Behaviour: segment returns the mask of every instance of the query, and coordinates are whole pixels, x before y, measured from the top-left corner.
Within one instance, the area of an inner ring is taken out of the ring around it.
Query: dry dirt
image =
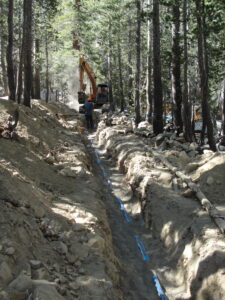
[[[64,299],[121,299],[118,287],[119,278],[118,271],[119,263],[113,252],[111,241],[111,233],[102,199],[101,188],[93,175],[90,159],[86,151],[84,129],[79,115],[74,111],[62,105],[51,104],[47,105],[41,102],[33,101],[32,109],[23,106],[19,106],[20,116],[16,134],[12,140],[0,138],[0,227],[0,299],[14,300],[31,299],[53,300]],[[18,105],[11,102],[0,100],[0,122],[5,123],[9,116]]]
[[[225,198],[224,193],[225,171],[225,157],[223,153],[206,153],[200,156],[192,146],[171,140],[159,144],[156,138],[145,137],[133,128],[131,121],[124,116],[114,117],[114,126],[106,127],[104,122],[100,122],[97,132],[87,139],[82,116],[61,104],[47,104],[33,100],[32,109],[19,105],[20,117],[16,132],[12,140],[0,138],[0,285],[0,300],[47,300],[74,299],[87,300],[92,299],[135,300],[154,299],[158,298],[155,288],[149,277],[152,272],[158,275],[167,298],[173,300],[184,299],[225,299],[225,238],[207,212],[201,206],[194,193],[179,179],[152,153],[152,149],[157,151],[192,179],[225,218]],[[0,99],[0,123],[4,123],[18,105]],[[140,261],[140,253],[133,238],[135,233],[140,235],[149,258],[147,262]],[[128,214],[133,219],[131,223],[126,222],[114,201],[116,195],[120,197]]]
[[[178,167],[185,175],[189,176],[221,214],[219,219],[224,220],[225,198],[225,190],[224,186],[225,178],[225,153],[213,153],[208,151],[200,156],[194,149],[194,145],[188,145],[173,140],[169,140],[157,147],[157,138],[144,138],[140,131],[132,130],[132,122],[124,116],[114,117],[113,127],[106,127],[103,121],[99,125],[97,139],[99,147],[105,149],[110,156],[125,175],[127,184],[131,186],[135,196],[132,203],[125,201],[125,206],[128,212],[133,216],[141,212],[146,226],[156,242],[153,247],[152,240],[145,238],[145,243],[151,254],[151,263],[149,267],[157,273],[169,299],[225,299],[225,245],[224,234],[219,229],[209,215],[201,206],[194,193],[163,164],[161,160],[152,154],[152,149],[163,156],[174,166]]]

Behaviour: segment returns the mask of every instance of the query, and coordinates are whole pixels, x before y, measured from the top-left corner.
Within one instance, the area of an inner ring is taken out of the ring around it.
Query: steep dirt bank
[[[32,109],[23,106],[19,106],[20,116],[16,134],[12,140],[0,138],[0,231],[0,300],[6,300],[40,299],[44,300],[73,299],[122,299],[118,288],[119,280],[119,263],[112,250],[111,233],[102,200],[101,187],[93,175],[90,159],[86,152],[84,144],[83,125],[78,114],[62,105],[46,105],[41,102],[33,101]],[[0,100],[0,122],[4,124],[17,105],[8,101]]]
[[[133,203],[129,202],[124,203],[127,210],[133,217],[141,212],[146,226],[156,241],[161,241],[165,252],[161,259],[150,244],[152,255],[151,259],[152,263],[150,267],[156,271],[166,289],[166,293],[169,299],[225,299],[225,245],[224,236],[207,213],[196,199],[194,193],[163,164],[150,150],[155,146],[156,139],[143,138],[132,133],[132,124],[124,117],[114,118],[115,126],[106,128],[103,122],[99,126],[97,138],[99,147],[107,150],[108,156],[112,157],[120,168],[126,175],[126,181],[132,188],[135,195]],[[225,162],[224,154],[218,154],[208,153],[200,155],[189,146],[173,141],[168,141],[169,148],[154,148],[170,161],[174,166],[178,167],[196,183],[210,200],[223,214],[225,201],[223,182],[225,182],[225,175],[223,171]]]

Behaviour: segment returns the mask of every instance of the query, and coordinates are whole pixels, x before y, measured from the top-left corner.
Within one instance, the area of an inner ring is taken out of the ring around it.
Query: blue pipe
[[[147,261],[149,258],[148,254],[147,254],[143,244],[140,237],[141,236],[135,235],[135,237],[138,247],[140,250],[144,261]]]
[[[166,300],[166,297],[163,290],[161,286],[158,278],[156,274],[152,274],[151,277],[152,278],[157,291],[158,295],[159,296],[161,300]]]

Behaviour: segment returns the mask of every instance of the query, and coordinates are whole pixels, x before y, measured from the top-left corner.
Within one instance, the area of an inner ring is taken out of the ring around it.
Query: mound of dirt
[[[19,122],[12,139],[0,138],[0,222],[1,226],[0,237],[0,299],[14,300],[37,299],[47,300],[74,299],[122,299],[118,288],[119,278],[119,263],[112,250],[111,234],[102,200],[101,188],[93,175],[90,159],[86,152],[83,121],[78,113],[61,104],[46,104],[40,101],[32,101],[32,109],[8,101],[0,100],[0,123],[5,124],[9,116],[15,109],[19,107]]]
[[[144,137],[130,128],[130,122],[125,123],[122,130],[121,123],[125,121],[123,116],[120,121],[116,120],[113,127],[107,127],[101,122],[98,131],[97,138],[99,147],[106,149],[110,157],[114,159],[119,167],[126,175],[126,179],[136,195],[136,201],[125,208],[134,216],[137,212],[137,204],[143,216],[146,226],[155,239],[162,243],[165,255],[159,259],[152,248],[152,268],[157,272],[163,285],[166,289],[166,293],[169,299],[225,299],[225,242],[224,237],[207,212],[201,206],[192,190],[188,189],[187,185],[162,163],[158,156],[154,156],[154,151],[169,161],[175,168],[180,170],[196,184],[221,213],[220,218],[223,218],[225,203],[223,182],[225,182],[225,175],[224,171],[225,155],[221,153],[215,153],[210,152],[200,155],[195,149],[193,145],[186,144],[181,140],[165,140],[163,147],[161,142],[157,144],[157,137],[152,139],[150,134]]]

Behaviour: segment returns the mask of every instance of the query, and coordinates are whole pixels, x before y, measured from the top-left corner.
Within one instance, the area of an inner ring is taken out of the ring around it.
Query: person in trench
[[[93,114],[94,105],[93,101],[91,97],[90,96],[83,106],[86,120],[87,128],[88,129],[94,129]]]

